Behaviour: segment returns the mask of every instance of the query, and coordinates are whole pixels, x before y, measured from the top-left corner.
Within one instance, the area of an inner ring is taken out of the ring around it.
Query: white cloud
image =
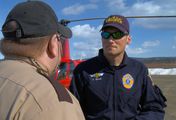
[[[111,0],[107,6],[112,13],[115,14],[121,14],[127,16],[163,16],[172,15],[176,15],[176,9],[175,11],[176,5],[176,0],[170,0],[166,2],[167,1],[159,0],[152,1],[144,0],[138,0],[135,2],[131,4],[126,4],[128,3],[127,0]],[[135,19],[135,22],[132,23],[134,24],[145,27],[146,28],[155,29],[166,28],[164,29],[171,28],[176,29],[175,18],[170,18],[164,19],[166,18],[162,18],[158,19]],[[106,1],[108,0],[104,0]]]
[[[143,26],[141,27],[152,29],[176,29],[176,25],[174,24],[175,20],[174,18],[172,19],[161,18],[159,19],[138,19],[133,22],[134,25]]]
[[[83,51],[81,50],[88,51],[93,51],[98,50],[95,46],[88,44],[84,42],[75,42],[74,44],[73,42],[73,46],[78,50],[80,50]]]
[[[172,0],[168,1],[167,4],[161,0],[156,0],[158,1],[149,1],[141,3],[136,3],[129,9],[131,9],[130,12],[126,12],[126,14],[131,15],[133,12],[133,15],[146,15],[153,16],[151,15],[158,16],[156,15],[160,16],[175,15],[176,13],[175,9],[176,5],[176,1]],[[175,29],[176,27],[175,22],[175,18],[160,18],[156,19],[157,18],[153,19],[139,19],[135,20],[134,24],[142,26],[146,28],[157,29],[163,28],[165,29],[170,28]]]
[[[101,26],[95,27],[88,25],[90,24],[86,24],[84,25],[78,25],[71,28],[73,33],[73,38],[71,39],[74,39],[73,48],[75,51],[73,55],[71,55],[75,58],[73,59],[84,58],[89,58],[97,55],[98,53],[98,49],[101,48],[101,40],[100,31],[99,33]]]
[[[133,55],[140,55],[151,51],[151,47],[155,47],[160,45],[160,41],[158,40],[155,40],[151,41],[146,41],[143,43],[142,43],[141,47],[133,48],[129,46],[126,47],[126,50],[128,54]]]
[[[110,0],[105,0],[105,1],[107,4],[109,9],[113,11],[119,11],[127,9],[126,8],[126,6],[124,0],[114,0],[108,1]]]
[[[153,47],[160,45],[160,41],[158,40],[155,40],[151,41],[145,41],[142,45],[144,48]]]
[[[99,26],[96,28],[97,27],[92,27],[88,24],[83,24],[85,25],[77,25],[71,28],[73,32],[73,35],[76,37],[85,38],[89,38],[87,39],[93,38],[93,39],[100,35],[99,31],[100,31],[101,26]]]
[[[152,41],[146,41],[143,43],[142,43],[141,47],[139,47],[133,48],[128,45],[126,48],[127,53],[131,55],[140,55],[145,53],[150,52],[152,47],[155,47],[160,45],[160,41],[158,40],[154,40]]]
[[[127,53],[132,55],[136,55],[146,53],[144,52],[148,51],[142,48],[132,48],[128,46],[126,48]]]
[[[171,0],[167,1],[167,3],[166,5],[166,1],[160,0],[151,1],[145,0],[136,0],[138,1],[131,3],[133,4],[126,4],[129,2],[126,0],[114,0],[108,1],[110,0],[105,0],[105,2],[109,1],[107,5],[109,9],[113,12],[118,12],[118,10],[124,10],[119,12],[120,13],[126,15],[130,15],[128,16],[135,15],[175,15],[176,11],[175,12],[176,2],[175,0]]]
[[[88,4],[84,5],[80,4],[74,4],[74,5],[67,7],[62,10],[62,13],[65,15],[77,15],[82,13],[86,11],[86,10],[90,10],[98,8],[97,7],[97,5],[95,4]]]
[[[87,53],[83,52],[78,52],[76,53],[72,56],[76,59],[81,59],[88,58],[87,55]],[[78,56],[79,56],[79,57],[78,58]]]
[[[131,15],[132,12],[134,16],[135,14],[138,15],[152,15],[159,12],[161,8],[159,5],[153,3],[153,1],[148,1],[150,2],[140,2],[136,3],[129,7],[130,11],[128,11],[124,14]]]

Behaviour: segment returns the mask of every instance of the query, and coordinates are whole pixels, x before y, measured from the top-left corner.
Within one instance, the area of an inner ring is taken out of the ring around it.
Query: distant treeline
[[[149,58],[135,58],[138,60],[144,63],[147,67],[152,68],[176,68],[176,57],[153,57]]]

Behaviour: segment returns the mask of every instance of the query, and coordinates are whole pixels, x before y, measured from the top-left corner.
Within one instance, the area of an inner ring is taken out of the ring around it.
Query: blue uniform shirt
[[[166,100],[161,91],[156,85],[152,85],[152,82],[148,73],[148,69],[140,62],[134,59],[130,58],[125,54],[122,63],[118,66],[110,66],[103,54],[103,50],[99,50],[99,55],[82,63],[78,65],[74,71],[73,79],[72,79],[70,87],[70,91],[76,96],[80,103],[84,113],[86,120],[164,120],[164,112],[163,108],[167,105],[165,103]]]

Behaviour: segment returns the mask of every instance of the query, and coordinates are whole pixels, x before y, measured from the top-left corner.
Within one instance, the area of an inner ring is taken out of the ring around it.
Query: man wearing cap
[[[72,34],[70,29],[58,23],[58,20],[54,12],[50,6],[43,2],[39,1],[29,1],[27,2],[19,3],[11,10],[6,19],[2,27],[2,32],[4,37],[1,41],[1,45],[0,49],[5,58],[0,62],[0,120],[83,120],[85,119],[78,101],[71,93],[58,83],[50,78],[60,62],[61,57],[62,53],[62,43],[65,38],[70,38]]]
[[[72,79],[70,87],[70,91],[77,97],[81,105],[83,112],[85,116],[86,120],[164,120],[164,112],[163,108],[166,106],[165,102],[166,100],[161,91],[156,85],[152,85],[146,66],[140,62],[132,58],[128,57],[125,51],[125,47],[131,42],[131,38],[129,34],[129,24],[127,20],[124,16],[116,15],[112,15],[105,19],[102,29],[101,28],[102,46],[103,48],[99,50],[99,54],[95,57],[88,60],[78,65],[74,71],[73,79]]]

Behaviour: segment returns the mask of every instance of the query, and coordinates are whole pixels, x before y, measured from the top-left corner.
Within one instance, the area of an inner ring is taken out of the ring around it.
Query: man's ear
[[[53,58],[57,56],[58,52],[58,43],[56,34],[54,35],[53,35],[49,41],[48,46],[47,53],[50,58]]]
[[[127,44],[129,45],[131,42],[131,36],[129,34],[127,37]]]

